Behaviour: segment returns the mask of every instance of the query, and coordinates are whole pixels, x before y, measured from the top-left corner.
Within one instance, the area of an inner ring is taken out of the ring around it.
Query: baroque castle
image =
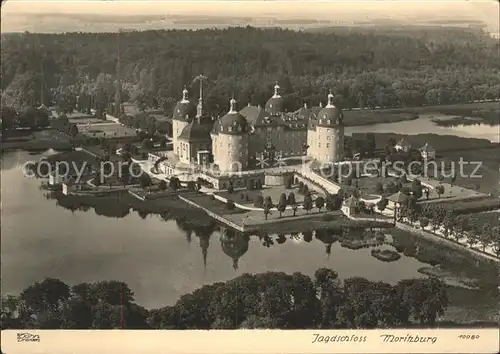
[[[188,99],[188,90],[184,89],[182,99],[176,104],[173,114],[173,151],[181,163],[203,165],[213,161],[213,165],[221,172],[233,172],[254,168],[259,160],[269,158],[272,153],[273,158],[284,158],[305,155],[321,163],[337,162],[343,160],[344,135],[343,112],[333,104],[333,93],[328,95],[326,106],[307,107],[307,105],[294,112],[284,112],[284,100],[280,93],[280,86],[276,83],[273,96],[269,98],[264,108],[250,105],[238,110],[236,101],[233,97],[229,102],[229,110],[224,116],[215,118],[205,115],[203,107],[202,87],[200,83],[200,97],[196,106]]]

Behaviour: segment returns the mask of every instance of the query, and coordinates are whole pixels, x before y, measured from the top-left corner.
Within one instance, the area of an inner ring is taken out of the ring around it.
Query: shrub
[[[264,199],[262,195],[259,195],[255,197],[254,202],[254,206],[258,208],[262,208],[263,207]]]

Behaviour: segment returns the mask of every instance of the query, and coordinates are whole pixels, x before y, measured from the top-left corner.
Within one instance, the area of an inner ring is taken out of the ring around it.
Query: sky
[[[242,1],[226,0],[212,1],[208,0],[188,1],[166,1],[162,0],[140,1],[115,0],[101,1],[97,0],[91,1],[61,0],[52,1],[38,0],[8,0],[2,7],[2,15],[2,31],[16,31],[15,22],[8,17],[19,18],[28,14],[82,14],[121,15],[125,16],[140,15],[164,15],[169,14],[221,16],[249,16],[258,17],[273,16],[289,18],[312,18],[320,20],[338,19],[355,20],[364,20],[376,18],[391,18],[399,20],[406,18],[421,18],[441,16],[466,18],[484,21],[491,28],[498,29],[499,7],[498,1],[462,0],[439,1],[435,0],[405,1],[389,1],[385,0],[371,1],[352,0],[348,1],[283,1],[279,0],[261,1],[252,0]]]

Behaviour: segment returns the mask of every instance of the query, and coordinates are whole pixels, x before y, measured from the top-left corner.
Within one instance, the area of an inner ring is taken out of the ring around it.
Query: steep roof
[[[411,145],[403,138],[401,138],[399,142],[396,145],[403,147],[411,147]]]
[[[255,127],[258,126],[265,125],[266,120],[270,119],[270,114],[260,107],[254,106],[247,106],[245,107],[239,111],[240,114],[244,116],[249,124]]]
[[[345,200],[344,199],[343,205],[349,207],[349,208],[354,207],[356,207],[358,203],[358,199],[352,196]]]
[[[212,129],[213,125],[211,122],[206,122],[200,123],[195,119],[189,123],[182,131],[178,138],[189,141],[210,141],[210,133]]]
[[[388,197],[387,199],[395,203],[404,203],[408,200],[409,196],[405,194],[400,191]]]
[[[429,145],[427,144],[429,143],[427,143],[418,150],[427,152],[434,151],[436,150]]]

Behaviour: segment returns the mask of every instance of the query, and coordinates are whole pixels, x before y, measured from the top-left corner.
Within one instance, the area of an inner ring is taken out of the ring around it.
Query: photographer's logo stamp
[[[38,335],[33,334],[29,333],[17,333],[17,342],[40,342],[40,336]]]

